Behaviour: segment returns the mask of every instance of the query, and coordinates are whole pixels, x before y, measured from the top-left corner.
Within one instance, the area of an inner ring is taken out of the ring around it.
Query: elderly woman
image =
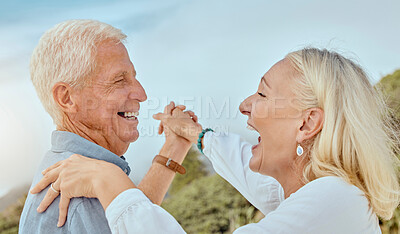
[[[216,171],[235,187],[266,216],[260,222],[246,225],[236,230],[235,233],[381,233],[377,216],[388,220],[399,203],[399,185],[396,171],[398,163],[395,153],[399,142],[393,139],[395,132],[389,123],[388,112],[379,94],[372,86],[363,70],[353,62],[336,53],[312,48],[307,48],[289,54],[270,69],[261,79],[257,91],[240,105],[240,111],[248,117],[248,126],[259,133],[259,144],[252,146],[235,135],[219,136],[208,129],[202,130],[196,118],[170,105],[165,113],[158,113],[155,118],[161,120],[163,126],[197,145],[211,161]],[[184,233],[183,229],[165,210],[153,204],[136,188],[124,190],[116,186],[104,187],[104,185],[118,183],[126,175],[116,172],[115,166],[104,162],[98,162],[97,167],[80,174],[74,174],[74,169],[83,167],[92,160],[78,156],[73,157],[54,165],[44,172],[47,176],[31,192],[37,192],[53,181],[55,187],[60,188],[62,195],[69,198],[81,196],[98,197],[105,205],[107,219],[114,233],[131,233],[152,232]],[[51,202],[49,198],[40,205],[45,207]]]

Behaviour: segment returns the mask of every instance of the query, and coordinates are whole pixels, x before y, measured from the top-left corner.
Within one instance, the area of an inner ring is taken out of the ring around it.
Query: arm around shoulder
[[[169,213],[159,206],[154,204],[145,196],[141,190],[137,189],[130,189],[125,191],[115,198],[106,210],[106,216],[110,227],[113,233],[127,233],[125,234],[136,233],[186,233],[179,224]]]

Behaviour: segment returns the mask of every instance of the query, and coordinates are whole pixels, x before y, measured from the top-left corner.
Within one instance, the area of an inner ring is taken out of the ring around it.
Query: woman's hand
[[[61,195],[59,206],[59,220],[57,226],[60,227],[64,225],[67,216],[69,203],[71,198],[78,197],[98,198],[105,210],[114,198],[124,191],[136,187],[126,174],[116,165],[104,161],[89,158],[76,154],[51,166],[42,172],[43,178],[34,186],[30,192],[34,194],[38,193],[52,184],[53,189],[49,189],[41,203],[37,209],[38,212],[44,212],[57,197]]]
[[[159,130],[159,134],[165,131],[166,136],[172,132],[173,133],[188,140],[191,143],[196,143],[198,138],[199,133],[202,131],[202,126],[197,122],[198,118],[192,111],[184,111],[185,107],[181,105],[176,107],[172,101],[165,109],[164,113],[158,113],[152,116],[154,119],[162,121],[161,122]]]

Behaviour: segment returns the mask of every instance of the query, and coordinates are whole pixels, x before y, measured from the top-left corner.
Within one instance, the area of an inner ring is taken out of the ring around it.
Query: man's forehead
[[[100,43],[97,47],[96,66],[95,68],[96,78],[100,81],[112,80],[125,75],[129,74],[135,77],[136,73],[135,69],[130,59],[126,48],[123,43],[117,43],[111,40]]]
[[[127,50],[124,44],[122,43],[117,42],[109,40],[107,40],[97,44],[96,49],[97,54],[96,52],[97,57],[101,57],[103,59],[104,59],[103,57],[108,57],[108,55],[112,52],[127,53]]]

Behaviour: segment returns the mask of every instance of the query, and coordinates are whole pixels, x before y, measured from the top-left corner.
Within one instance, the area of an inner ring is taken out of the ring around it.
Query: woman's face
[[[296,97],[291,91],[291,84],[296,75],[295,70],[287,59],[284,59],[275,64],[262,78],[260,82],[256,93],[250,96],[243,101],[239,108],[242,113],[248,116],[248,125],[260,134],[259,143],[252,147],[252,151],[253,157],[251,158],[249,166],[252,171],[271,176],[277,179],[286,175],[286,173],[293,170],[293,165],[297,157],[296,152],[297,143],[296,138],[302,124],[301,112],[296,109]]]

